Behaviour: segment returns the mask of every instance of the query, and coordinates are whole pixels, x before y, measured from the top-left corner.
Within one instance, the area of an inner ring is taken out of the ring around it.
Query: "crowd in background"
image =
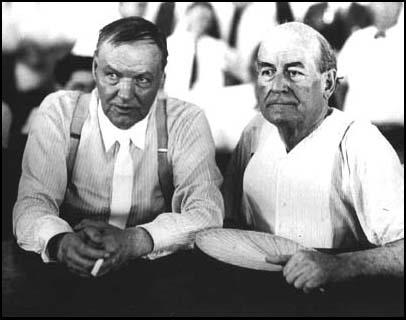
[[[11,208],[15,201],[21,168],[21,160],[30,125],[42,100],[50,93],[61,89],[91,91],[95,85],[92,75],[92,58],[100,28],[111,21],[128,16],[140,16],[155,23],[167,37],[169,55],[166,70],[166,81],[162,90],[168,95],[192,102],[203,108],[209,121],[217,149],[220,169],[224,170],[226,161],[222,161],[221,154],[228,155],[235,146],[244,127],[257,112],[255,81],[256,74],[255,61],[258,45],[263,36],[276,25],[290,21],[301,21],[313,27],[326,37],[338,55],[338,75],[343,78],[329,104],[333,107],[347,111],[371,121],[376,124],[394,147],[403,163],[404,136],[404,15],[402,2],[381,3],[357,2],[338,3],[328,2],[138,2],[75,3],[39,2],[30,3],[2,2],[2,168],[3,212],[11,213]],[[3,229],[9,224],[3,215]]]

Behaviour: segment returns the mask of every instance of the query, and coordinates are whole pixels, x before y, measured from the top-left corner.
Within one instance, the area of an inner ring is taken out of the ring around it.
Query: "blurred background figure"
[[[229,30],[228,41],[231,46],[236,49],[241,59],[243,71],[239,73],[241,82],[250,82],[249,68],[252,54],[259,43],[270,30],[275,26],[284,22],[294,21],[294,15],[289,2],[249,2],[243,3],[233,2],[234,6],[234,13]]]
[[[123,18],[132,16],[145,17],[148,2],[119,2],[119,11],[121,15]]]
[[[364,28],[372,24],[372,16],[368,7],[358,3],[344,3],[322,2],[320,3],[316,3],[310,6],[303,19],[303,23],[307,24],[321,33],[329,42],[335,51],[340,51],[344,43],[351,33],[358,29]]]
[[[2,116],[2,164],[3,182],[2,205],[4,212],[9,213],[16,199],[17,187],[21,172],[21,161],[27,137],[30,120],[34,117],[36,108],[48,94],[58,89],[54,74],[57,61],[69,52],[74,42],[64,30],[64,26],[66,21],[62,15],[56,12],[63,11],[64,4],[59,5],[58,10],[52,4],[48,5],[41,3],[2,3]],[[11,219],[8,213],[3,220],[3,232],[7,226],[7,234],[11,234]]]
[[[95,82],[92,73],[92,64],[93,58],[80,56],[69,55],[57,63],[55,73],[56,79],[61,89],[70,90],[77,90],[89,93],[95,88]]]
[[[225,42],[220,39],[220,32],[217,17],[212,5],[207,2],[196,2],[191,4],[186,8],[184,17],[179,22],[173,34],[168,39],[168,64],[166,70],[165,92],[169,95],[188,100],[194,100],[199,99],[202,95],[206,95],[215,89],[223,87],[225,82],[224,73],[226,70],[235,71],[238,65],[238,57],[235,51],[229,48]]]
[[[369,7],[373,17],[373,25],[369,27],[355,31],[348,39],[339,54],[338,61],[338,73],[345,78],[337,93],[337,101],[342,105],[344,110],[358,117],[369,120],[376,125],[397,151],[403,164],[404,144],[404,48],[403,2],[370,2]]]
[[[12,114],[8,105],[2,101],[2,150],[7,149],[8,145],[8,144],[10,129],[12,121]]]
[[[156,14],[155,21],[154,21],[158,28],[164,33],[166,37],[170,36],[173,33],[177,19],[176,15],[176,11],[175,2],[162,2],[159,7]]]

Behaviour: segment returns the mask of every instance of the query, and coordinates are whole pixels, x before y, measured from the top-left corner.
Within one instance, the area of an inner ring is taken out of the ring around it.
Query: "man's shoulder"
[[[346,120],[349,124],[343,138],[342,142],[348,150],[352,150],[352,152],[360,153],[365,152],[366,149],[376,149],[379,144],[384,143],[384,144],[388,143],[383,135],[375,125],[366,119],[349,115],[345,112],[341,112],[341,118]]]
[[[69,117],[70,118],[77,103],[79,95],[83,93],[79,91],[63,90],[58,91],[54,92],[45,97],[40,106],[39,112],[51,115],[59,114],[65,117]]]
[[[267,120],[263,117],[263,116],[260,112],[252,118],[248,123],[244,129],[242,133],[243,136],[252,135],[257,133],[262,127]]]
[[[259,113],[253,117],[244,129],[242,133],[238,144],[240,149],[250,153],[255,151],[257,147],[260,137],[262,128],[268,121],[263,117],[261,113]],[[273,126],[272,124],[269,125]]]
[[[194,119],[198,114],[204,113],[202,109],[196,105],[190,102],[185,101],[177,98],[171,97],[166,97],[167,105],[167,111],[168,119],[169,123],[173,122],[186,121]]]

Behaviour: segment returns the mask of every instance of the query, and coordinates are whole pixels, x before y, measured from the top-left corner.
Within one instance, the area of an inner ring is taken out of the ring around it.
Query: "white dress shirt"
[[[69,150],[70,126],[79,91],[59,91],[48,96],[42,103],[30,132],[22,164],[22,172],[17,201],[13,211],[13,231],[19,244],[23,249],[40,253],[45,262],[50,262],[46,249],[49,239],[62,232],[71,232],[74,225],[84,218],[108,222],[110,213],[112,182],[117,146],[113,139],[100,124],[97,105],[94,100],[98,90],[94,90],[88,116],[83,126],[70,183],[68,183],[66,161]],[[153,252],[148,257],[153,258],[193,246],[196,232],[206,228],[221,226],[223,217],[223,202],[219,188],[222,182],[222,177],[215,163],[214,144],[207,121],[202,110],[188,103],[168,97],[167,102],[168,143],[168,156],[173,172],[174,193],[172,201],[172,212],[166,212],[164,198],[159,184],[155,116],[156,104],[152,106],[150,115],[146,119],[146,128],[139,124],[134,127],[131,136],[134,141],[130,149],[134,165],[134,180],[130,212],[127,222],[127,228],[142,227],[148,231],[154,242]],[[60,210],[63,204],[67,210]]]
[[[133,184],[134,166],[130,151],[130,143],[142,150],[144,149],[146,131],[149,114],[146,117],[129,128],[124,130],[119,128],[112,124],[105,114],[103,110],[99,99],[98,98],[97,106],[100,128],[106,152],[117,142],[119,146],[118,152],[116,152],[116,160],[113,174],[112,189],[112,194],[110,206],[110,214],[109,223],[123,229],[125,228],[131,207],[131,196],[133,188]]]
[[[293,240],[305,246],[323,248],[354,248],[366,246],[370,244],[381,245],[404,238],[404,171],[395,151],[375,127],[365,121],[354,121],[343,112],[333,108],[332,114],[327,117],[318,128],[300,142],[288,153],[276,127],[262,118],[262,122],[256,121],[252,128],[257,128],[257,139],[250,139],[251,129],[246,129],[232,164],[236,171],[237,178],[244,170],[242,209],[241,213],[246,223],[254,229],[279,235]],[[225,195],[226,215],[239,214],[236,211],[228,213],[229,196]],[[255,144],[257,140],[256,150],[250,161],[251,145]],[[234,182],[228,183],[228,175],[225,182],[238,190],[238,183]],[[246,159],[242,164],[238,159]]]

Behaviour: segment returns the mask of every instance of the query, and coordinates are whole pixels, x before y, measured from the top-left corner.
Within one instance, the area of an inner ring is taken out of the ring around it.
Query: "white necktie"
[[[119,140],[119,151],[117,155],[114,168],[112,188],[112,196],[110,208],[111,213],[109,223],[123,229],[125,228],[127,220],[131,207],[134,169],[129,147],[130,147],[130,141],[128,137]]]

